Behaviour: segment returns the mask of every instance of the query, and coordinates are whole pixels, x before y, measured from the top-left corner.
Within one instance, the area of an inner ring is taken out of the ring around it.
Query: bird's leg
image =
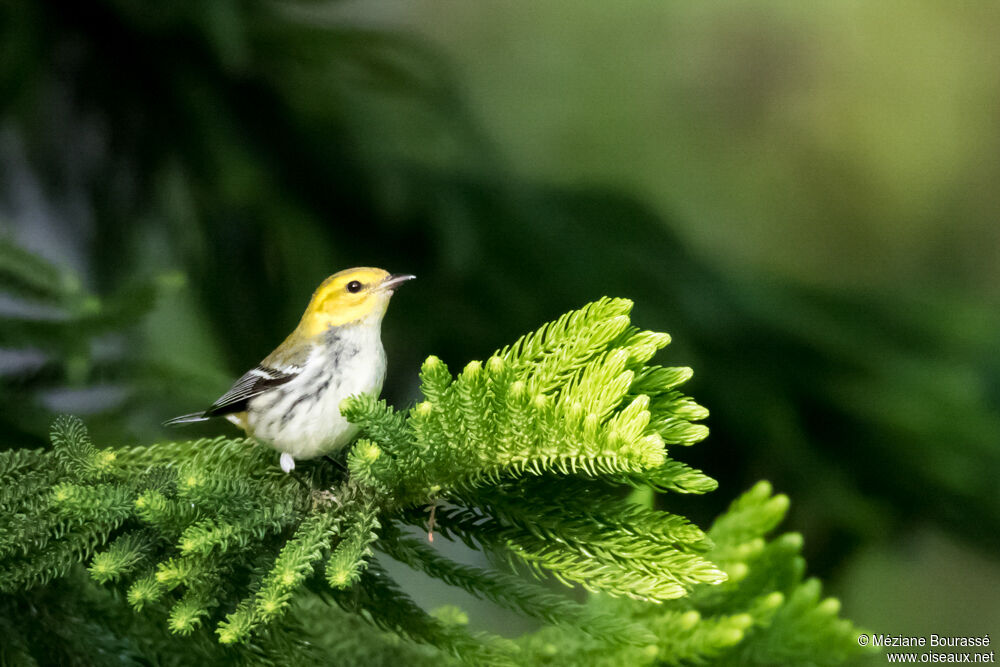
[[[313,492],[312,486],[306,481],[302,475],[298,474],[291,474],[290,477],[303,487],[306,493],[311,495]]]
[[[333,456],[331,455],[325,455],[324,459],[325,458],[345,472],[347,472],[347,468],[345,464]]]
[[[287,453],[282,453],[280,456],[279,462],[281,469],[304,488],[307,493],[312,494],[312,485],[305,480],[301,475],[293,474],[295,467],[295,462],[293,457]]]

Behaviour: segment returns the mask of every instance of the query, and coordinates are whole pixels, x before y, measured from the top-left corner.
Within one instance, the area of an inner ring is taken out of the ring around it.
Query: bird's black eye
[[[348,291],[352,293],[356,293],[360,291],[363,285],[358,281],[355,280],[348,283],[346,287]]]

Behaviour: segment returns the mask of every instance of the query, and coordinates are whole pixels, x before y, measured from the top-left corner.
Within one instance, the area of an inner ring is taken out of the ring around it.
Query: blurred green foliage
[[[36,350],[44,355],[43,371],[3,370],[3,425],[11,427],[8,446],[37,443],[44,432],[54,386],[90,386],[102,376],[98,359],[109,334],[117,342],[128,400],[105,406],[96,436],[100,442],[161,440],[160,420],[211,401],[234,377],[266,354],[294,324],[313,287],[330,272],[358,264],[418,274],[419,288],[397,298],[384,328],[391,369],[385,395],[399,405],[413,397],[417,362],[432,351],[452,363],[481,356],[541,322],[605,293],[633,298],[643,326],[675,333],[678,360],[698,370],[691,390],[712,410],[710,439],[688,462],[712,470],[724,489],[745,488],[764,475],[797,500],[794,521],[806,532],[810,561],[823,574],[864,542],[924,519],[994,551],[1000,540],[1000,319],[994,310],[960,293],[857,291],[796,285],[756,271],[721,269],[719,262],[692,253],[675,231],[697,227],[700,206],[714,227],[738,213],[713,206],[707,190],[678,207],[691,221],[672,220],[618,188],[546,183],[513,167],[470,110],[449,61],[423,41],[400,31],[338,20],[335,5],[246,1],[141,3],[107,0],[88,4],[9,2],[0,7],[1,210],[17,239],[53,258],[79,257],[81,288],[52,287],[69,319],[51,346],[33,338],[15,316],[4,318],[2,347]],[[794,194],[862,230],[880,219],[879,208],[864,209],[862,195],[823,200],[820,188]],[[115,304],[122,294],[139,294],[116,324],[133,324],[116,338],[107,327],[77,327],[86,303]],[[723,163],[717,141],[682,146],[683,155],[707,155],[698,172],[753,181],[745,162]],[[3,284],[17,305],[42,299],[18,286],[56,269],[26,267],[14,248],[0,258],[12,279]],[[689,515],[706,522],[731,495],[719,494],[714,507],[691,508]],[[858,193],[865,174],[844,176],[838,188]],[[729,104],[740,87],[719,86],[718,99]],[[25,205],[24,191],[36,191],[44,205]],[[988,210],[988,198],[955,211]],[[805,235],[822,217],[797,221]],[[791,172],[776,170],[765,181],[779,181]],[[740,150],[761,150],[762,139]]]
[[[381,14],[426,37],[454,59],[473,110],[517,166],[533,176],[562,183],[614,183],[665,210],[682,213],[675,229],[715,261],[760,267],[812,283],[869,289],[873,283],[909,290],[946,288],[998,304],[1000,234],[995,223],[1000,194],[992,184],[1000,171],[1000,129],[996,123],[1000,88],[995,72],[1000,53],[995,34],[1000,24],[1000,6],[987,2],[944,3],[933,0],[886,0],[882,2],[747,0],[725,3],[668,3],[632,0],[575,3],[570,15],[560,3],[456,4],[440,0],[380,1]]]

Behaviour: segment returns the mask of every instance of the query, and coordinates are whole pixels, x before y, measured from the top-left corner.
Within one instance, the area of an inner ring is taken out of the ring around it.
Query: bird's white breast
[[[379,393],[385,377],[386,359],[380,339],[380,327],[358,324],[330,329],[321,342],[314,346],[301,372],[296,378],[272,391],[250,400],[247,416],[248,430],[255,438],[296,459],[308,459],[335,451],[349,443],[358,430],[341,415],[339,405],[345,397],[363,393]]]

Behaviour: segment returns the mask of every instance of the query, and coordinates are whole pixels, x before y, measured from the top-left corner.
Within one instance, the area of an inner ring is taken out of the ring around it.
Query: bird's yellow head
[[[398,286],[416,277],[411,275],[391,275],[382,269],[367,267],[361,267],[341,271],[324,280],[314,293],[300,324],[300,328],[306,336],[318,335],[330,327],[339,326],[365,320],[377,322],[384,316],[391,295]]]

